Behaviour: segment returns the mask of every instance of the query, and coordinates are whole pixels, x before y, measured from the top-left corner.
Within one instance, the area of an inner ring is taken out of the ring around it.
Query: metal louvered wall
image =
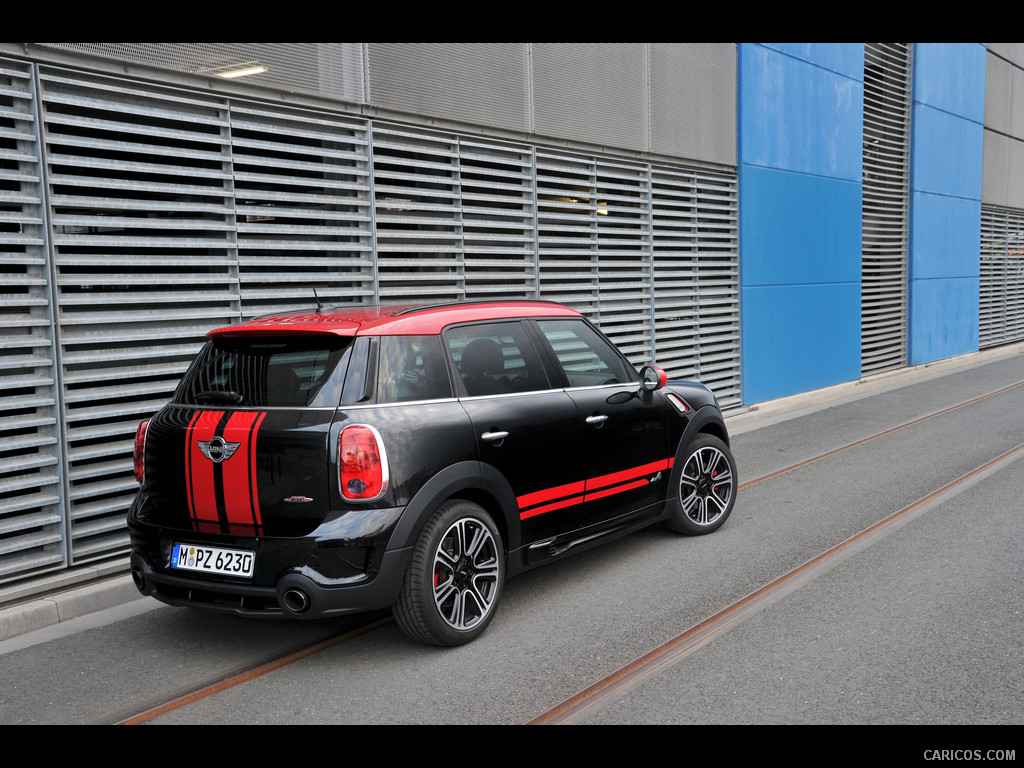
[[[862,375],[905,366],[907,361],[907,321],[910,93],[911,46],[903,43],[870,43],[865,45],[862,260]]]
[[[656,360],[675,378],[701,378],[726,406],[740,403],[736,177],[728,171],[663,166],[314,111],[250,102],[52,67],[0,60],[0,217],[3,300],[0,315],[0,581],[123,554],[129,545],[123,517],[135,492],[131,456],[136,425],[167,401],[207,329],[264,313],[315,306],[314,292],[324,303],[427,302],[489,298],[547,298],[574,305],[600,324],[637,365]]]
[[[43,213],[43,176],[33,84],[28,67],[0,59],[0,272],[3,281],[0,290],[0,581],[24,571],[60,567],[66,562],[65,519],[62,513],[63,454],[60,428],[49,265]]]
[[[982,209],[981,230],[979,328],[979,347],[983,348],[1024,340],[1024,211],[985,205]]]

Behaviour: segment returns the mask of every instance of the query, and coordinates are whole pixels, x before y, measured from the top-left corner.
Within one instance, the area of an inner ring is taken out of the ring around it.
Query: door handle
[[[605,421],[609,418],[608,415],[595,415],[586,418],[586,423],[593,426],[598,427],[602,426],[604,421]]]
[[[510,434],[506,431],[497,431],[493,432],[486,432],[481,435],[481,439],[492,442],[499,442]]]

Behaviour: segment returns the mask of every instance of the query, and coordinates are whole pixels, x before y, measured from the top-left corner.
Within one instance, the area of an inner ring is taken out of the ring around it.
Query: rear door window
[[[539,358],[522,324],[517,321],[453,327],[445,331],[445,344],[458,372],[465,394],[471,397],[477,396],[538,391],[551,388]]]

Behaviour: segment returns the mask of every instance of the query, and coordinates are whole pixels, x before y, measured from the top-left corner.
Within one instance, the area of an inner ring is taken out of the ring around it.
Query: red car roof
[[[236,336],[252,334],[269,335],[298,335],[326,333],[344,336],[375,335],[423,335],[438,334],[445,327],[454,323],[527,317],[580,317],[580,312],[556,303],[539,301],[503,301],[425,306],[406,305],[398,306],[357,305],[306,312],[285,313],[261,317],[235,325],[211,330],[206,336]]]

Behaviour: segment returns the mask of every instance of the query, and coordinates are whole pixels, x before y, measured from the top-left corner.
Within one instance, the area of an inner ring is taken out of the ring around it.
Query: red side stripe
[[[587,493],[584,498],[584,502],[594,500],[650,484],[647,479],[643,479],[623,485],[616,486],[599,491]]]
[[[585,502],[598,499],[648,485],[646,476],[672,467],[674,459],[669,458],[579,482],[571,483],[527,494],[517,497],[521,520],[541,514]],[[542,504],[542,502],[572,495],[550,504]],[[584,496],[577,495],[582,491],[586,492]],[[531,509],[525,508],[540,504]]]
[[[522,520],[557,509],[582,503],[584,500],[584,496],[576,496],[571,498],[561,501],[546,505],[535,507],[526,511],[522,511],[519,518]]]
[[[583,492],[585,488],[585,482],[579,481],[539,491],[526,494],[517,498],[517,502],[520,509],[551,500]]]
[[[586,485],[587,490],[604,487],[616,483],[624,482],[642,476],[655,473],[668,468],[668,460],[664,459],[637,467],[593,478],[587,480]]]

